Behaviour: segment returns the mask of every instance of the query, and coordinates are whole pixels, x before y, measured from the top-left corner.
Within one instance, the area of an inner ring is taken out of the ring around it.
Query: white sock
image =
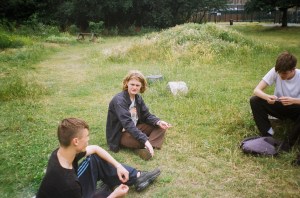
[[[268,132],[270,135],[274,135],[274,130],[273,132],[272,126],[268,131]]]

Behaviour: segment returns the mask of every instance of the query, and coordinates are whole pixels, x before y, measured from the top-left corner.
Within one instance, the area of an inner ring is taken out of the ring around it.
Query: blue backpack
[[[256,136],[254,137],[250,137],[245,139],[241,142],[240,147],[244,153],[248,154],[252,154],[257,156],[261,155],[266,156],[274,156],[278,155],[277,147],[280,145],[280,141],[276,140],[272,137],[266,137]]]

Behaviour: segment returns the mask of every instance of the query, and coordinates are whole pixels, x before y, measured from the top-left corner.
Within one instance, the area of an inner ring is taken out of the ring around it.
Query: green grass
[[[284,50],[290,51],[300,58],[299,35],[300,28],[291,28],[287,29],[264,27],[258,25],[228,26],[186,24],[158,32],[148,34],[142,37],[112,37],[103,38],[100,43],[83,43],[72,46],[56,44],[56,51],[29,64],[23,64],[12,61],[10,66],[0,72],[4,77],[13,70],[19,75],[26,71],[34,72],[34,80],[42,87],[36,90],[48,90],[40,93],[38,98],[27,95],[18,98],[13,96],[8,100],[2,100],[0,104],[0,147],[1,151],[0,180],[0,193],[2,197],[30,197],[34,195],[42,178],[50,152],[57,147],[56,128],[59,121],[63,118],[72,116],[85,119],[91,125],[91,144],[98,144],[107,149],[105,138],[105,124],[108,104],[113,95],[121,90],[121,81],[130,68],[141,70],[146,76],[152,74],[161,74],[165,77],[163,81],[151,84],[143,96],[152,113],[171,123],[174,127],[169,130],[162,150],[156,151],[154,160],[144,162],[128,150],[123,150],[113,156],[122,162],[146,171],[159,166],[163,171],[157,182],[144,192],[140,193],[130,190],[128,197],[297,197],[299,193],[300,178],[299,169],[290,165],[298,148],[290,153],[281,155],[277,158],[257,157],[244,155],[239,148],[239,143],[246,137],[258,134],[248,102],[254,88],[266,72],[274,65],[277,55]],[[185,96],[174,97],[165,89],[168,81],[186,81],[190,92]],[[5,54],[16,52],[5,51]]]
[[[37,62],[41,60],[46,56],[55,50],[54,48],[47,48],[43,45],[39,44],[32,45],[19,48],[15,49],[11,48],[2,52],[0,55],[0,101],[4,101],[11,100],[19,98],[34,98],[39,96],[39,95],[47,93],[47,90],[36,80],[35,73],[36,67],[33,65]]]

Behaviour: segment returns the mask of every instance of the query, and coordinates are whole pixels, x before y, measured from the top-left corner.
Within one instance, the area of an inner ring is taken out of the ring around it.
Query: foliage
[[[291,8],[300,5],[300,2],[297,0],[249,0],[251,1],[247,1],[245,6],[246,10],[251,11],[263,10],[270,11],[272,8],[273,10],[277,7],[280,9],[287,8]]]
[[[67,29],[67,32],[71,34],[71,35],[75,35],[79,33],[80,31],[78,27],[74,24],[70,25]]]
[[[30,17],[38,17],[43,23],[51,25],[58,25],[62,31],[66,31],[70,25],[74,24],[79,27],[81,31],[86,31],[89,27],[89,22],[95,22],[103,21],[106,27],[110,29],[117,27],[121,32],[131,26],[144,27],[165,28],[186,22],[193,14],[204,11],[205,12],[215,11],[224,8],[227,2],[226,0],[191,0],[193,1],[181,0],[125,0],[121,1],[117,0],[106,1],[102,0],[71,0],[67,1],[53,0],[47,0],[43,1],[37,0],[24,1],[8,0],[0,10],[4,13],[0,18],[6,18],[11,21],[18,21],[18,23],[22,23]],[[16,9],[22,14],[20,15],[13,15]],[[30,6],[30,9],[23,10],[29,6]]]
[[[4,1],[1,1],[0,6],[0,18],[6,18],[6,19],[15,21],[20,22],[28,19],[31,15],[35,13],[38,5],[38,0],[28,0],[24,1],[16,0],[8,0]]]
[[[225,8],[227,1],[225,0],[194,0],[190,1],[178,0],[174,1],[168,0],[158,0],[154,1],[150,1],[136,2],[136,8],[132,11],[135,12],[136,20],[136,26],[146,26],[164,28],[173,26],[184,23],[189,20],[191,16],[200,12],[208,12]]]
[[[59,30],[58,28],[54,26],[46,25],[39,21],[36,14],[35,14],[31,16],[30,15],[29,19],[24,22],[24,24],[20,25],[18,28],[18,33],[21,34],[27,35],[42,36],[46,36],[50,34],[57,35],[59,34]]]
[[[229,2],[226,0],[206,0],[198,1],[196,0],[195,3],[197,5],[194,5],[195,9],[193,13],[192,11],[192,15],[196,15],[199,14],[201,15],[200,19],[200,23],[201,23],[205,22],[203,20],[207,13],[212,12],[210,13],[214,12],[215,13],[221,10],[226,10],[226,4]]]
[[[93,22],[89,22],[89,28],[91,32],[96,33],[101,33],[104,29],[104,22],[102,21],[97,22],[99,23]]]
[[[23,46],[24,44],[24,42],[20,39],[19,39],[14,36],[10,36],[6,34],[5,33],[0,31],[0,49],[10,48],[14,48]]]
[[[260,11],[265,11],[267,12],[272,11],[276,9],[278,9],[283,13],[282,16],[282,27],[286,27],[287,25],[287,11],[288,9],[296,6],[300,6],[300,1],[298,0],[249,0],[251,1],[247,1],[245,5],[245,10],[249,12]]]
[[[57,35],[59,34],[59,30],[58,27],[54,26],[47,25],[41,22],[38,18],[36,14],[32,15],[27,18],[29,19],[24,20],[22,24],[17,23],[12,21],[8,21],[7,19],[0,20],[0,33],[2,29],[2,31],[9,32],[19,35],[32,36],[36,36],[41,37],[46,36],[50,34]]]

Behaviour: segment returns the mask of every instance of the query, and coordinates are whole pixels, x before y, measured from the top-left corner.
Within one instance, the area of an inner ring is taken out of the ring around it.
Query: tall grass
[[[234,30],[223,27],[218,27],[212,24],[205,25],[205,26],[197,24],[185,24],[187,25],[174,27],[159,33],[154,33],[146,36],[130,48],[127,53],[112,54],[108,59],[115,61],[119,59],[134,61],[145,61],[168,62],[172,63],[182,61],[186,63],[195,62],[211,63],[213,61],[222,60],[229,57],[238,55],[247,56],[247,54],[253,50],[259,51],[268,50],[277,50],[276,46],[271,47],[271,43],[260,43],[249,38]]]
[[[34,175],[30,174],[38,167],[43,166],[43,163],[27,156],[29,155],[39,155],[48,138],[43,135],[37,125],[42,124],[45,128],[47,124],[43,123],[42,118],[37,118],[36,112],[43,107],[38,103],[38,99],[52,92],[50,88],[43,83],[43,79],[39,79],[36,64],[55,52],[60,48],[58,44],[54,45],[43,43],[41,39],[33,37],[16,34],[4,30],[0,30],[0,43],[1,47],[0,56],[0,135],[1,133],[0,149],[2,153],[0,156],[1,163],[0,168],[0,190],[1,197],[29,197],[29,194],[21,189],[23,185],[30,187],[33,180],[38,175],[42,175],[42,172],[38,172]],[[39,142],[42,138],[46,141]]]
[[[45,87],[38,82],[35,78],[35,64],[51,53],[55,51],[57,47],[43,44],[40,43],[40,39],[32,38],[28,36],[14,34],[1,29],[0,32],[0,49],[2,49],[0,56],[0,101],[6,101],[21,98],[36,98],[40,96],[48,93]],[[73,44],[75,39],[73,38]]]
[[[23,47],[21,46],[32,44],[32,41],[27,37],[18,36],[14,35],[10,35],[2,30],[0,28],[0,49],[12,48]]]
[[[299,43],[299,29],[288,30],[274,29],[257,26],[219,26],[211,24],[202,25],[196,24],[187,24],[139,37],[123,37],[105,38],[102,43],[85,44],[62,48],[55,54],[39,64],[26,64],[21,67],[17,64],[10,64],[15,69],[24,68],[30,71],[35,71],[34,79],[43,86],[51,87],[51,92],[41,97],[25,100],[18,98],[5,101],[0,106],[0,135],[0,149],[4,152],[0,155],[1,165],[0,194],[4,197],[30,197],[34,195],[42,179],[49,154],[58,145],[55,131],[59,120],[66,117],[80,117],[86,120],[90,125],[91,144],[98,144],[107,149],[105,138],[105,123],[108,103],[114,94],[121,90],[121,81],[130,68],[141,70],[146,76],[152,74],[163,74],[164,80],[151,84],[143,96],[152,113],[171,123],[173,127],[168,132],[163,148],[157,151],[153,160],[144,162],[127,149],[111,154],[123,163],[132,165],[140,170],[148,170],[158,166],[163,170],[157,182],[143,193],[137,193],[130,189],[129,197],[297,197],[299,192],[300,171],[290,165],[290,161],[294,158],[297,146],[293,152],[281,155],[277,158],[269,158],[246,156],[239,150],[239,142],[245,137],[259,134],[252,119],[248,101],[253,89],[263,76],[273,65],[278,54],[284,50],[289,50],[300,58],[300,50],[295,47],[295,38]],[[166,90],[167,81],[180,81],[187,82],[190,92],[185,96],[175,97]],[[285,37],[285,45],[280,41],[280,37]],[[1,75],[8,75],[4,71]],[[6,72],[10,71],[7,67]]]
[[[0,100],[5,101],[20,98],[35,98],[39,96],[47,93],[47,90],[35,80],[34,73],[35,68],[33,64],[42,59],[42,57],[51,51],[51,49],[47,49],[40,45],[34,45],[18,49],[5,51],[0,54],[1,66],[0,73]],[[43,55],[40,54],[43,53]]]

